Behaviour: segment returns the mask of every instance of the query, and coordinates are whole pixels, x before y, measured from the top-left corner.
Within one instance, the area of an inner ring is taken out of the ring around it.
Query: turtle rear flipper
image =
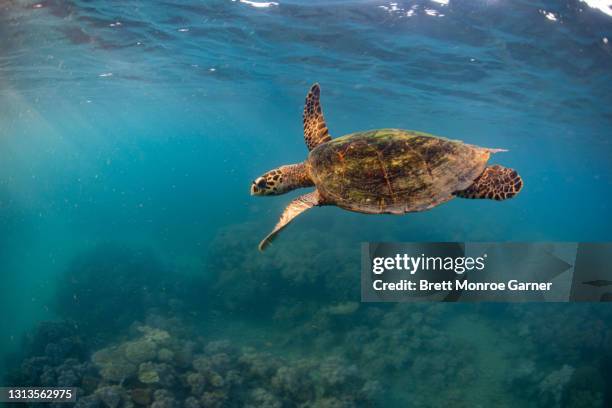
[[[484,172],[477,178],[471,186],[464,190],[458,191],[453,194],[459,197],[473,199],[483,199],[504,200],[512,198],[519,193],[523,186],[523,182],[516,170],[497,165],[495,165],[485,168]]]

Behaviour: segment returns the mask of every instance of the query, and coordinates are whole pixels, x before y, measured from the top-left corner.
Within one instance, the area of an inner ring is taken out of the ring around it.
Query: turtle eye
[[[267,186],[266,180],[264,178],[260,177],[255,182],[258,187],[263,189],[264,188]]]

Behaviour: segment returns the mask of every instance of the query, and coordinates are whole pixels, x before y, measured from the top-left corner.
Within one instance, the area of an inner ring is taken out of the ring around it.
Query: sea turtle
[[[307,95],[303,114],[304,138],[310,153],[303,163],[285,165],[267,172],[253,181],[251,187],[251,194],[261,196],[282,194],[295,189],[314,186],[315,190],[292,201],[285,209],[273,231],[260,242],[259,249],[263,250],[279,232],[299,214],[315,206],[334,205],[347,210],[371,214],[400,214],[430,209],[455,197],[501,200],[512,198],[522,189],[523,181],[515,170],[498,165],[486,166],[490,154],[506,150],[485,148],[416,131],[393,129],[382,129],[358,132],[333,139],[329,135],[320,104],[320,86],[314,83]]]

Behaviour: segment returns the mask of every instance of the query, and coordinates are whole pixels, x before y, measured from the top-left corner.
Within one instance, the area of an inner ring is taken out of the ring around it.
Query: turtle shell
[[[307,161],[308,171],[319,192],[326,201],[348,210],[367,213],[401,213],[425,210],[454,198],[453,192],[468,188],[483,171],[490,156],[490,150],[460,142],[413,131],[394,129],[381,129],[350,134],[319,145],[311,151]]]

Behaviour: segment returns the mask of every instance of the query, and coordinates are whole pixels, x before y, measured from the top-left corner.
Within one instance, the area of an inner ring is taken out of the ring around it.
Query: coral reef
[[[251,236],[255,228],[249,224],[230,226],[219,233],[210,246],[207,265],[210,272],[215,273],[210,297],[218,299],[222,302],[214,306],[250,314],[262,314],[271,316],[279,305],[297,302],[310,298],[320,301],[340,302],[353,301],[359,297],[359,262],[352,262],[359,259],[359,246],[326,245],[325,243],[335,241],[332,235],[319,231],[298,232],[291,242],[278,241],[275,246],[274,256],[262,256],[251,242],[236,239],[236,236]]]
[[[93,390],[96,382],[95,378],[97,374],[94,366],[86,358],[87,354],[86,345],[78,334],[78,330],[73,322],[66,322],[50,321],[41,323],[24,339],[24,357],[21,362],[18,369],[13,371],[7,378],[9,384],[18,384],[22,386],[76,386],[84,389]]]
[[[92,359],[100,371],[102,389],[109,393],[105,387],[132,384],[132,388],[125,388],[120,398],[115,397],[112,401],[123,400],[125,395],[132,395],[132,403],[139,405],[152,400],[151,407],[189,406],[193,407],[262,406],[273,407],[296,406],[300,403],[317,406],[322,400],[335,398],[346,406],[370,401],[376,387],[362,378],[355,367],[345,365],[341,360],[289,360],[247,348],[241,349],[233,346],[228,342],[215,341],[193,345],[191,341],[173,336],[166,331],[146,326],[140,326],[141,336],[96,352]],[[159,357],[162,349],[169,356],[179,355],[187,347],[194,351],[191,366],[185,366],[179,361],[165,357],[163,362]],[[139,354],[130,360],[130,348],[135,344],[146,344],[148,361],[142,361],[143,355]],[[105,375],[109,367],[131,367],[122,372],[122,377]],[[100,388],[93,394],[100,397]],[[137,360],[140,364],[136,371]]]
[[[541,407],[602,407],[612,400],[612,379],[604,362],[612,360],[612,328],[609,323],[612,319],[612,309],[604,305],[573,304],[565,305],[537,304],[539,305],[514,305],[508,308],[508,313],[515,320],[513,324],[503,326],[503,333],[517,343],[517,360],[522,361],[518,366],[511,370],[508,379],[511,389],[519,388]],[[524,355],[534,356],[529,360],[525,360]]]
[[[36,356],[45,356],[52,363],[59,363],[67,358],[80,358],[86,355],[87,346],[84,342],[83,338],[80,334],[77,323],[70,321],[46,321],[38,324],[32,332],[28,334],[24,340],[24,350],[26,354]]]
[[[563,392],[566,386],[570,381],[574,372],[574,368],[564,364],[560,369],[551,372],[539,383],[538,387],[541,395],[546,400],[547,400],[545,405],[551,407],[559,407],[563,396]]]
[[[27,353],[18,368],[9,373],[6,379],[6,385],[44,387],[77,387],[77,398],[96,392],[99,383],[99,374],[94,364],[85,359],[86,352],[84,343],[75,334],[74,324],[67,322],[57,322],[44,322],[35,329],[32,336],[28,336],[26,349]],[[49,404],[29,404],[33,407],[45,407]],[[24,404],[17,404],[14,406],[21,406]],[[46,347],[42,347],[46,343]]]
[[[24,369],[24,373],[40,370],[35,376],[40,385],[56,386],[63,385],[79,387],[76,408],[93,407],[106,407],[111,408],[149,406],[154,408],[187,407],[305,407],[309,406],[332,407],[373,406],[379,388],[377,383],[363,378],[359,369],[339,358],[289,358],[234,345],[228,341],[194,341],[195,336],[180,337],[163,329],[138,323],[130,338],[109,345],[93,353],[90,361],[80,362],[75,359],[67,359],[55,367],[39,357],[26,360],[30,367]],[[186,333],[186,327],[180,327],[179,333]]]
[[[360,305],[347,302],[320,307],[310,306],[311,313],[303,318],[299,317],[288,307],[279,308],[275,315],[276,319],[294,326],[290,335],[284,340],[289,343],[304,346],[303,341],[316,333],[318,339],[317,346],[322,349],[332,349],[352,360],[359,361],[370,370],[377,374],[408,367],[418,368],[421,360],[440,356],[444,359],[447,373],[453,366],[457,366],[468,350],[466,345],[452,340],[450,336],[441,330],[443,326],[442,318],[445,306],[436,304],[426,305],[408,304],[386,305]],[[454,353],[449,356],[446,350],[453,347]]]
[[[232,226],[221,233],[213,244],[209,259],[210,269],[219,275],[209,294],[210,298],[220,299],[225,309],[272,317],[276,326],[285,329],[285,333],[275,339],[281,347],[314,350],[320,356],[339,356],[358,365],[360,370],[378,378],[388,379],[400,375],[413,383],[427,377],[429,386],[446,390],[449,383],[455,384],[454,391],[467,387],[478,376],[470,353],[474,350],[466,342],[456,340],[445,331],[444,311],[450,309],[444,305],[424,304],[376,305],[359,303],[359,264],[351,262],[358,258],[359,245],[324,245],[335,240],[316,230],[316,236],[307,231],[298,234],[292,242],[279,241],[273,256],[262,256],[235,237],[246,234],[252,228],[248,225]],[[273,405],[273,400],[264,399],[264,393],[258,392],[256,397]],[[448,392],[439,392],[440,400],[444,399]]]
[[[558,305],[546,304],[536,305],[515,305],[509,308],[509,312],[517,323],[519,332],[526,346],[538,349],[540,358],[553,361],[559,364],[569,363],[573,365],[586,357],[593,356],[600,356],[602,351],[612,355],[612,343],[608,340],[612,339],[612,328],[609,323],[612,319],[612,308],[601,306],[596,307],[586,304],[573,304],[560,310]],[[511,330],[517,330],[513,326]]]
[[[301,232],[292,242],[278,242],[274,256],[261,256],[236,237],[250,232],[249,226],[230,227],[219,235],[209,255],[208,275],[196,281],[165,273],[159,263],[146,258],[150,255],[108,247],[82,256],[65,277],[68,281],[58,294],[58,312],[67,320],[41,324],[24,342],[24,356],[8,383],[14,385],[75,386],[78,390],[78,408],[166,407],[187,408],[263,407],[284,408],[376,406],[446,407],[497,406],[564,407],[573,408],[609,406],[612,399],[612,311],[607,308],[576,305],[565,309],[555,305],[482,306],[449,304],[368,304],[359,302],[359,266],[345,260],[356,247],[322,246],[321,233]],[[469,391],[494,387],[485,396]],[[505,370],[491,370],[503,364]]]

